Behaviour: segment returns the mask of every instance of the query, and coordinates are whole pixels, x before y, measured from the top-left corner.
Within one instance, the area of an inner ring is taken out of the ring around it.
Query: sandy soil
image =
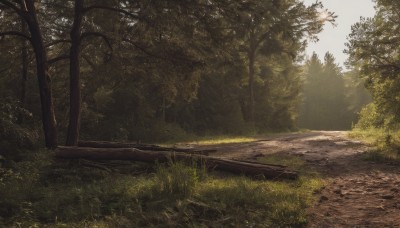
[[[363,160],[361,156],[369,148],[358,141],[352,140],[346,137],[346,132],[334,131],[312,131],[314,132],[287,134],[249,143],[229,144],[215,146],[219,151],[212,156],[236,159],[245,159],[252,160],[273,153],[282,153],[300,157],[305,160],[306,164],[314,168],[327,177],[327,185],[321,192],[316,193],[319,200],[308,212],[310,216],[309,227],[400,227],[400,167],[387,164],[378,164]]]

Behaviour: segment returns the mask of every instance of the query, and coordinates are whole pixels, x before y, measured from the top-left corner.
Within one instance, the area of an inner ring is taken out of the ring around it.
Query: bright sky
[[[330,24],[325,24],[323,32],[319,34],[319,41],[316,43],[309,43],[306,53],[309,57],[314,52],[316,52],[322,60],[326,52],[328,51],[332,53],[336,59],[337,63],[344,68],[344,63],[347,59],[347,55],[343,53],[347,41],[347,37],[351,31],[351,25],[359,21],[360,17],[372,17],[375,13],[373,0],[320,0],[326,9],[333,11],[338,17],[336,21],[337,26],[335,27]],[[317,0],[304,0],[305,4],[309,5],[315,2]]]

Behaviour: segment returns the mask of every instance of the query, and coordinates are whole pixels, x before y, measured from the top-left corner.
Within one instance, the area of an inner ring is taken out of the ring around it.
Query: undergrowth
[[[366,160],[377,162],[393,163],[400,164],[400,131],[388,130],[381,128],[370,128],[366,129],[355,129],[349,133],[350,137],[363,141],[373,147],[364,155]]]
[[[3,165],[0,169],[0,227],[295,227],[304,226],[307,221],[305,210],[313,202],[313,193],[322,187],[323,183],[318,177],[303,175],[296,181],[276,181],[255,180],[242,176],[232,176],[222,173],[208,172],[202,167],[178,163],[152,165],[130,162],[100,163],[92,164],[85,161],[71,161],[53,160],[51,152],[41,151],[23,161]]]

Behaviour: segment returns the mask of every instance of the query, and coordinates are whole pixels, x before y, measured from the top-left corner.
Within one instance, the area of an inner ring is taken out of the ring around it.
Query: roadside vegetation
[[[392,115],[385,116],[378,111],[375,104],[371,104],[366,106],[360,113],[360,118],[358,122],[353,129],[349,134],[349,136],[357,139],[369,144],[372,148],[365,154],[365,158],[372,161],[390,163],[395,163],[400,164],[400,130],[394,122],[394,116]]]
[[[150,226],[161,227],[198,226],[228,226],[251,227],[261,224],[274,227],[302,226],[307,223],[307,216],[305,211],[314,201],[313,193],[317,191],[323,186],[323,182],[318,176],[302,173],[298,181],[268,181],[261,179],[253,179],[243,176],[233,176],[223,172],[207,171],[202,167],[176,163],[152,165],[142,163],[124,162],[92,162],[84,160],[65,161],[51,159],[52,151],[41,150],[33,155],[29,153],[24,155],[22,161],[4,163],[0,169],[0,226],[7,227],[136,227]],[[283,159],[272,158],[276,164],[284,164],[297,168],[302,166],[300,161],[288,157]],[[259,160],[270,163],[272,160]]]
[[[400,164],[400,131],[390,131],[383,129],[374,128],[366,129],[361,129],[355,128],[353,131],[349,132],[349,136],[356,139],[360,140],[366,143],[372,147],[365,155],[365,159],[372,161],[377,162],[391,163]]]

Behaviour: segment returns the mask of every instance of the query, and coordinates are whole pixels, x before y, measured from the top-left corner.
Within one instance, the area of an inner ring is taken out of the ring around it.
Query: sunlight
[[[319,12],[318,18],[319,20],[324,22],[332,19],[332,14],[330,13],[326,10],[325,11]]]

